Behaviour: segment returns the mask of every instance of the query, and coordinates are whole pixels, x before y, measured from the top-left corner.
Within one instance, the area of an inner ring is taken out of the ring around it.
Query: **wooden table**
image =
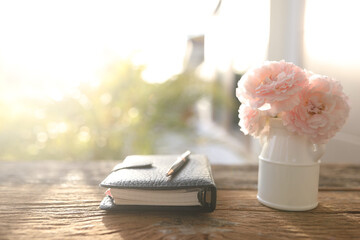
[[[110,213],[100,210],[98,206],[103,197],[104,190],[97,186],[116,163],[103,161],[93,162],[65,162],[47,161],[45,162],[0,162],[0,239],[190,239],[348,239],[360,239],[360,165],[332,165],[322,164],[320,182],[319,205],[316,209],[306,212],[289,212],[273,210],[260,204],[256,199],[257,165],[225,166],[213,166],[214,177],[218,188],[218,201],[217,208],[213,213],[129,212]]]

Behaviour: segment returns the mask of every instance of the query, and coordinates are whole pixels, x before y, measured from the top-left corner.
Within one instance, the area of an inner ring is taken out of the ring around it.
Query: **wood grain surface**
[[[256,199],[257,165],[221,166],[213,166],[213,173],[218,189],[218,198],[217,209],[212,213],[158,212],[108,212],[100,210],[98,206],[103,197],[104,189],[97,187],[101,180],[105,178],[116,162],[110,161],[86,162],[64,162],[48,161],[44,162],[0,162],[0,239],[360,239],[360,165],[330,165],[322,164],[320,182],[319,205],[315,210],[304,212],[288,212],[271,209],[260,204]]]

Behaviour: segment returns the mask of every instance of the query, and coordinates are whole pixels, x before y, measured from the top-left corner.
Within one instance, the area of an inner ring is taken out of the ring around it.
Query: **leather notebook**
[[[178,210],[212,212],[216,206],[216,186],[213,178],[210,164],[205,155],[190,155],[188,161],[177,173],[172,176],[166,176],[167,172],[178,156],[176,155],[133,155],[126,158],[124,162],[129,163],[142,161],[151,162],[151,166],[140,168],[125,168],[112,172],[101,182],[100,186],[108,189],[105,193],[106,195],[100,204],[100,208],[104,210],[167,210],[165,211]]]

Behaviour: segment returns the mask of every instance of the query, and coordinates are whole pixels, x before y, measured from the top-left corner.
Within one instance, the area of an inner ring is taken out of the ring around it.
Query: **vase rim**
[[[283,128],[285,127],[281,119],[279,118],[270,118],[269,121],[269,125],[272,127],[279,128]]]

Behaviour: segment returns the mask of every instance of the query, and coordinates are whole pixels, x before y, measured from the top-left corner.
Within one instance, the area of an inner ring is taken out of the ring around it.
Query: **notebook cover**
[[[141,158],[145,160],[152,160],[152,167],[148,168],[126,169],[122,169],[111,173],[101,182],[100,186],[107,188],[125,188],[153,190],[170,189],[175,189],[198,188],[204,191],[211,191],[211,203],[203,206],[127,206],[115,205],[113,202],[111,197],[106,196],[100,204],[100,209],[109,210],[153,209],[160,210],[189,210],[212,211],[215,209],[216,203],[216,187],[212,175],[210,163],[205,155],[190,155],[190,157],[186,164],[173,177],[167,177],[166,174],[170,167],[176,160],[179,155],[132,155],[134,156],[129,156],[124,160],[129,161]]]

